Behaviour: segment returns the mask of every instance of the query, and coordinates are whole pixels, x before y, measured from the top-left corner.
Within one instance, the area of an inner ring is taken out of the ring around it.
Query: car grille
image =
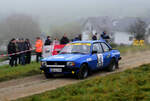
[[[66,62],[62,62],[54,61],[47,61],[47,65],[66,65]]]

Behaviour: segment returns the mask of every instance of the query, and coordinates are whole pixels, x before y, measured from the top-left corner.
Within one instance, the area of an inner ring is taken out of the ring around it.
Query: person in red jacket
[[[39,38],[41,37],[37,37],[36,43],[35,46],[36,50],[35,48],[36,56],[36,62],[39,62],[39,60],[42,56],[43,43],[43,41]]]

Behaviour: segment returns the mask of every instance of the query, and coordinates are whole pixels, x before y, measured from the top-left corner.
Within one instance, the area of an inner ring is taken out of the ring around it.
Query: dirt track
[[[61,78],[45,79],[46,78],[42,75],[38,75],[36,76],[28,77],[21,79],[13,80],[0,83],[0,101],[7,101],[14,100],[18,98],[27,96],[44,92],[48,90],[57,89],[55,88],[61,87],[66,85],[75,83],[80,82],[80,80],[76,80],[72,78]],[[123,58],[120,63],[120,69],[119,69],[115,71],[110,73],[106,72],[100,72],[96,74],[92,75],[94,76],[89,77],[89,79],[93,77],[100,76],[104,76],[112,73],[119,72],[123,71],[129,68],[133,68],[146,63],[150,63],[150,51],[146,51],[141,54],[141,52],[135,53],[129,53],[121,57]]]

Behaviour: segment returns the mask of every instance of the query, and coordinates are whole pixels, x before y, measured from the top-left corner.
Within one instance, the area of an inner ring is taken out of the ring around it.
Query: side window
[[[93,51],[97,51],[98,53],[102,53],[103,51],[101,46],[100,43],[96,43],[94,44],[93,45]]]
[[[104,52],[108,52],[109,51],[109,47],[104,43],[101,43],[102,46],[104,50]]]

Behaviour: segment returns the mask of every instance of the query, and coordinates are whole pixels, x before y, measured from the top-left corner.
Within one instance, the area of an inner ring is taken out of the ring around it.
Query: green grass
[[[57,90],[48,91],[44,93],[35,95],[28,97],[22,98],[15,101],[150,101],[150,64],[146,64],[148,65],[143,65],[138,68],[130,70],[126,70],[126,71],[119,73],[108,75],[104,77],[96,77],[92,79],[80,82],[80,83],[75,84],[71,85],[56,89]]]
[[[0,82],[8,80],[15,79],[23,77],[30,76],[38,74],[42,73],[41,72],[39,68],[40,66],[40,64],[38,63],[32,62],[34,63],[32,63],[28,65],[22,66],[20,65],[16,67],[11,67],[8,65],[0,66]]]

